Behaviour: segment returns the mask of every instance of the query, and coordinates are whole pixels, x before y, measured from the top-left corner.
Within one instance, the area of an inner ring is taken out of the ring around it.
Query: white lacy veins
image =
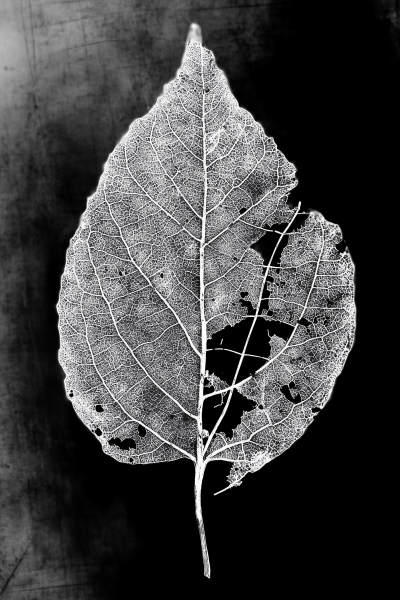
[[[70,242],[58,306],[61,343],[59,358],[66,374],[65,387],[79,418],[97,435],[105,452],[122,462],[147,463],[176,460],[185,457],[195,461],[200,488],[205,465],[210,460],[231,460],[230,485],[237,485],[246,473],[255,471],[288,448],[305,431],[318,409],[326,403],[354,339],[353,265],[348,252],[339,252],[336,246],[342,239],[340,229],[315,212],[304,217],[301,227],[295,224],[301,207],[290,208],[286,198],[296,183],[294,168],[249,113],[239,107],[213,57],[198,41],[188,42],[180,70],[147,115],[135,121],[108,159],[96,193],[90,198],[78,230]],[[207,339],[228,326],[232,327],[250,318],[249,334],[242,350],[234,350],[238,364],[233,381],[224,381],[206,370]],[[272,334],[262,367],[245,378],[239,373],[258,319],[287,324],[287,339]],[[219,429],[234,395],[234,388],[255,405],[245,413],[230,439]],[[203,434],[202,406],[223,390],[223,411],[208,436]],[[269,231],[277,242],[268,263],[251,246]],[[253,314],[239,301],[245,291]]]

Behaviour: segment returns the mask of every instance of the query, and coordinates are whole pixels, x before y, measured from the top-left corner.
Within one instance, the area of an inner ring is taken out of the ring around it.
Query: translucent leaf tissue
[[[295,170],[251,115],[239,106],[211,52],[202,46],[198,27],[192,25],[180,69],[147,115],[134,121],[107,161],[94,196],[90,197],[79,226],[69,245],[58,305],[61,346],[58,357],[66,375],[65,388],[78,416],[99,440],[105,453],[124,463],[137,464],[189,459],[195,466],[195,512],[199,529],[206,577],[211,573],[201,508],[201,490],[205,467],[211,461],[222,460],[232,462],[227,488],[237,486],[247,473],[254,472],[289,448],[300,437],[329,398],[352,345],[355,331],[354,267],[347,249],[342,250],[340,227],[325,220],[317,211],[306,212],[288,203],[288,194],[296,186]],[[244,407],[239,424],[228,434],[223,424],[235,404]],[[217,402],[215,422],[206,429],[203,419],[205,405]],[[225,379],[218,365],[230,360]]]

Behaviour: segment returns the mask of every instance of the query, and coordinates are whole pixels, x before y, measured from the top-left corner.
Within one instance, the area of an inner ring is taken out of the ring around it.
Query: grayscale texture
[[[122,462],[143,463],[170,461],[185,457],[197,462],[200,490],[204,466],[211,460],[229,460],[234,464],[228,481],[236,487],[246,473],[255,471],[290,447],[313,420],[312,408],[323,408],[353,343],[355,327],[353,267],[348,251],[339,252],[337,246],[342,239],[339,227],[328,222],[317,212],[306,215],[303,225],[291,230],[301,206],[290,208],[286,199],[296,183],[294,168],[248,112],[240,108],[212,54],[197,41],[189,40],[180,70],[147,115],[135,121],[108,159],[96,192],[90,199],[68,250],[58,306],[61,344],[59,358],[66,374],[65,387],[77,414],[99,439],[105,452]],[[244,319],[253,319],[232,383],[218,381],[223,390],[203,394],[207,376],[206,365],[207,341],[213,334]],[[247,378],[240,377],[240,369],[258,319],[282,323],[291,329],[287,340],[273,334],[263,365]],[[233,399],[233,389],[254,403],[254,408],[244,414],[231,439],[218,430]],[[203,444],[203,403],[222,392],[224,409]],[[284,225],[267,266],[251,246],[267,233],[277,236],[273,227]],[[249,316],[240,301],[242,292],[246,292],[255,314]],[[289,236],[277,265],[273,266],[273,258],[284,236]],[[288,397],[282,392],[286,385],[292,390]]]
[[[374,235],[379,232],[390,240],[390,224],[380,221],[376,206],[391,206],[399,191],[389,189],[390,174],[398,171],[397,156],[389,149],[397,147],[399,44],[399,8],[393,0],[376,1],[373,16],[369,3],[323,3],[319,1],[255,0],[75,0],[1,0],[0,9],[0,600],[113,600],[148,591],[149,580],[155,595],[178,589],[184,577],[201,586],[200,550],[193,512],[192,463],[186,459],[131,468],[108,457],[76,415],[64,389],[64,375],[58,363],[59,341],[56,310],[66,250],[90,195],[95,191],[106,160],[133,120],[146,114],[180,65],[189,23],[201,24],[204,44],[213,50],[241,107],[245,107],[295,166],[300,184],[290,194],[303,205],[320,210],[327,220],[340,224],[356,266],[357,340],[335,388],[332,399],[292,449],[250,477],[231,493],[217,496],[231,463],[216,461],[209,466],[204,481],[203,504],[215,586],[217,575],[247,589],[264,589],[268,564],[268,593],[298,593],[299,582],[337,586],[358,592],[379,572],[375,558],[392,545],[376,541],[376,531],[392,531],[382,526],[389,481],[384,479],[377,439],[371,428],[382,393],[382,373],[387,373],[387,353],[376,352],[383,344],[371,307],[383,315],[372,280],[386,261]],[[265,540],[265,554],[252,551],[255,541]]]

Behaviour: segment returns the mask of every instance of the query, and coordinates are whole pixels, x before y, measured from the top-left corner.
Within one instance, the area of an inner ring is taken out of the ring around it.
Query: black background
[[[242,0],[97,1],[65,2],[7,0],[0,6],[1,188],[1,349],[0,443],[1,447],[0,596],[14,600],[132,598],[138,593],[175,595],[237,591],[288,596],[293,592],[323,595],[336,589],[355,596],[375,579],[379,528],[375,513],[376,487],[385,493],[372,431],[377,424],[373,378],[380,350],[372,341],[371,308],[376,299],[371,270],[384,259],[377,246],[379,230],[387,225],[388,214],[378,216],[384,204],[392,209],[388,180],[396,163],[391,149],[398,132],[399,7],[397,2],[254,1]],[[211,563],[211,581],[203,578],[199,540],[194,517],[193,466],[189,461],[130,467],[103,455],[99,443],[81,423],[64,394],[62,371],[57,362],[58,340],[56,304],[66,248],[108,156],[133,119],[146,113],[179,66],[189,23],[201,24],[204,45],[212,50],[241,106],[249,110],[296,168],[299,184],[292,196],[340,225],[356,266],[357,331],[355,344],[328,404],[300,440],[291,449],[257,473],[246,477],[241,487],[213,497],[226,483],[227,466],[221,462],[207,467],[203,491],[203,509]]]

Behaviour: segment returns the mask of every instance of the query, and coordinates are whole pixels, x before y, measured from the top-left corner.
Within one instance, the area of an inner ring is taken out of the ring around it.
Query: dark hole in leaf
[[[163,273],[161,273],[160,276],[162,279],[164,277]]]
[[[74,395],[73,390],[70,390],[69,394],[68,394],[71,399]]]
[[[206,367],[209,372],[215,374],[230,385],[232,383],[241,355],[228,351],[242,352],[252,324],[253,319],[247,317],[232,327],[228,326],[222,330],[214,334],[207,344],[207,354]],[[293,330],[293,326],[273,320],[267,321],[260,316],[256,321],[246,350],[246,354],[256,355],[251,357],[247,356],[243,359],[237,381],[244,379],[253,374],[264,364],[270,353],[270,336],[276,335],[287,341]],[[238,301],[247,308],[249,316],[254,316],[256,312],[251,302],[242,298]],[[222,346],[222,339],[224,349],[213,350]]]
[[[341,253],[344,253],[347,247],[347,245],[344,239],[342,239],[336,246],[337,250]]]
[[[140,437],[144,437],[146,435],[146,431],[145,427],[140,424],[138,426],[138,432]]]
[[[263,405],[260,404],[258,407],[261,411],[262,410],[264,409]]]
[[[321,409],[322,408],[317,407],[313,407],[312,409],[312,413],[319,413]]]
[[[241,214],[245,213],[247,209],[244,207],[242,208],[241,208],[239,212],[241,213],[239,214]]]
[[[287,341],[292,333],[294,328],[294,327],[286,323],[274,320],[267,320],[267,326],[268,330],[271,337],[275,335]]]
[[[295,387],[295,384],[293,380],[291,383],[290,381],[289,388],[292,389]]]
[[[311,324],[311,322],[303,317],[298,321],[299,324],[304,326],[307,327]]]
[[[110,446],[114,445],[123,450],[128,450],[137,448],[136,447],[136,442],[132,439],[128,438],[124,440],[119,439],[121,438],[115,437],[117,438],[111,438],[108,442]]]
[[[248,292],[247,291],[245,292],[241,292],[241,297],[244,298],[247,296],[248,296]]]
[[[104,410],[102,406],[102,405],[99,404],[95,406],[96,411],[99,412],[103,412]]]
[[[129,462],[133,463],[131,462],[133,462],[133,458],[130,457],[129,460]]]
[[[252,323],[252,319],[245,318],[233,327],[229,326],[214,334],[207,344],[207,350],[206,367],[209,372],[215,374],[229,384],[231,384],[240,360],[240,354],[228,351],[231,350],[241,353],[245,344]],[[255,326],[247,348],[247,354],[252,354],[267,358],[270,352],[268,329],[267,324],[264,319],[258,319]],[[239,374],[238,381],[246,377],[264,364],[265,359],[253,358],[248,358],[243,361]],[[222,341],[223,339],[223,349],[221,349]]]
[[[102,434],[102,430],[99,428],[97,428],[94,433],[98,436],[101,436]]]
[[[270,259],[279,239],[279,234],[274,232],[266,232],[260,239],[251,246],[251,248],[260,254],[263,259],[264,265],[268,265]],[[274,257],[271,263],[271,266],[278,266],[281,255],[283,250],[286,245],[288,240],[288,236],[283,236],[275,252]]]
[[[288,385],[285,385],[280,388],[281,391],[287,399],[288,400],[293,403],[296,404],[300,403],[301,402],[301,398],[299,392],[294,399],[292,396]]]
[[[238,426],[244,413],[254,409],[256,405],[255,402],[246,398],[236,390],[234,390],[227,412],[217,431],[225,433],[228,438],[232,438],[234,429]],[[226,395],[224,404],[227,401],[228,395]]]

